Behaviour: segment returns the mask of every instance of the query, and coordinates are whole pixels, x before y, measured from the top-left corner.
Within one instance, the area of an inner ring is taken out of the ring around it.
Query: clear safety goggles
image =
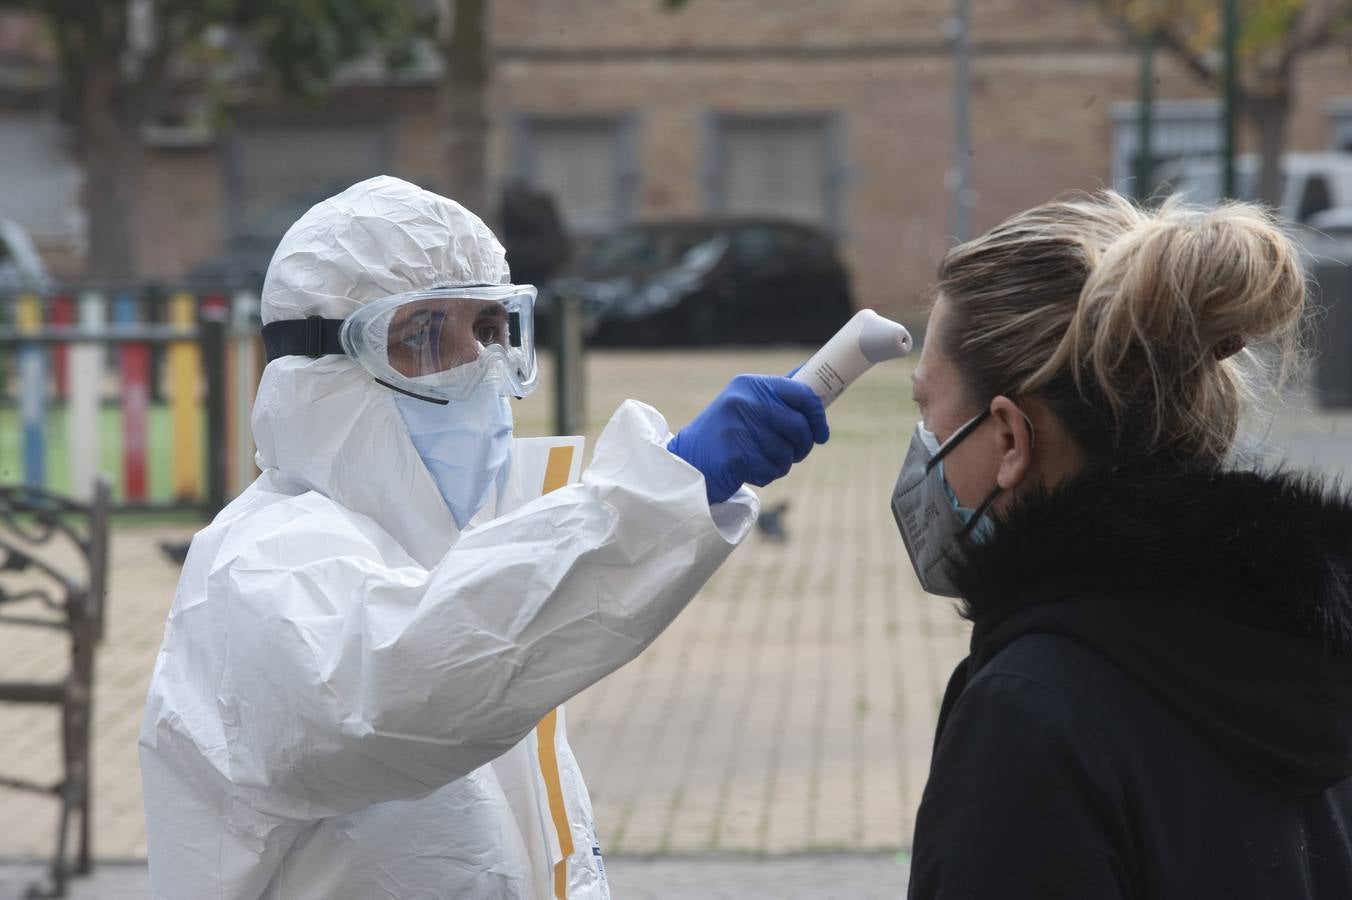
[[[343,321],[338,335],[343,350],[387,386],[418,397],[447,401],[466,399],[485,379],[494,379],[505,392],[521,397],[533,391],[538,380],[533,331],[533,308],[537,289],[528,285],[498,285],[432,289],[398,294],[365,305]]]

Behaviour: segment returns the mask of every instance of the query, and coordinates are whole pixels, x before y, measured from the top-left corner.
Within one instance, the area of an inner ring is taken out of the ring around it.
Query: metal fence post
[[[1137,154],[1135,162],[1135,198],[1143,203],[1150,199],[1154,192],[1153,179],[1154,164],[1153,143],[1154,54],[1157,35],[1152,31],[1141,36],[1139,50],[1137,122]]]
[[[953,46],[955,65],[953,99],[954,132],[953,163],[949,173],[949,179],[953,198],[952,233],[959,242],[970,239],[970,227],[973,199],[970,184],[970,70],[971,66],[969,0],[956,0],[954,14],[945,24]]]
[[[1237,49],[1239,38],[1239,15],[1236,0],[1223,0],[1223,112],[1222,129],[1223,197],[1233,199],[1238,197],[1236,179],[1237,121],[1240,99],[1237,68]]]
[[[580,299],[574,292],[566,291],[556,298],[556,320],[554,329],[556,362],[555,395],[555,428],[557,435],[579,435],[585,428],[585,382],[583,370],[583,314]]]
[[[228,368],[232,370],[231,403],[229,418],[229,437],[232,446],[229,490],[232,495],[238,494],[256,478],[255,451],[251,428],[251,413],[258,382],[260,340],[258,326],[259,305],[257,296],[251,291],[242,290],[235,293],[233,300],[229,354],[232,361]]]
[[[209,514],[214,515],[225,506],[228,480],[227,387],[225,348],[226,328],[226,310],[213,308],[206,313],[201,321],[203,358],[206,374],[207,449],[206,457],[207,471],[206,499]]]
[[[1315,345],[1317,349],[1315,382],[1323,408],[1352,408],[1352,355],[1347,350],[1352,339],[1352,256],[1345,253],[1341,256],[1330,253],[1319,255],[1314,268],[1316,286],[1313,293],[1314,302],[1322,314],[1318,320]]]

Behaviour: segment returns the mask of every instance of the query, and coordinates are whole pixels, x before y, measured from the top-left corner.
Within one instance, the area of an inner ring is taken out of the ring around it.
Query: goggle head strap
[[[311,316],[301,320],[281,320],[263,326],[262,331],[268,362],[287,356],[302,356],[317,358],[328,355],[347,355],[340,341],[340,330],[344,320]],[[418,394],[376,378],[377,383],[401,394],[438,405],[447,405],[448,401]]]
[[[344,319],[328,319],[318,315],[300,319],[276,321],[263,326],[262,333],[268,362],[287,356],[305,356],[313,358],[329,355],[345,355],[339,336]]]

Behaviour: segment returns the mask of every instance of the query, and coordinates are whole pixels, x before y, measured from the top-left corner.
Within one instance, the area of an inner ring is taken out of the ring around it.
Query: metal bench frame
[[[91,792],[90,751],[95,649],[104,634],[110,492],[106,482],[97,482],[92,503],[81,503],[43,490],[21,486],[0,486],[0,626],[54,629],[66,632],[70,639],[70,667],[64,678],[54,682],[0,682],[0,703],[45,704],[61,708],[62,778],[53,785],[0,776],[0,787],[53,795],[60,803],[59,824],[47,882],[31,886],[28,897],[65,897],[68,877],[92,871],[90,836]],[[85,571],[74,576],[44,559],[41,550],[66,541],[80,551]],[[73,860],[68,857],[68,839],[72,816],[79,815],[78,845]],[[35,584],[15,590],[7,577],[19,573]]]

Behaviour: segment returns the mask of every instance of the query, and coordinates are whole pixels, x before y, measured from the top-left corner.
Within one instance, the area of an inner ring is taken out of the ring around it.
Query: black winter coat
[[[931,772],[917,818],[910,892],[912,900],[1205,900],[1352,900],[1352,540],[1352,501],[1299,476],[1178,468],[1131,479],[1093,471],[1013,505],[984,544],[973,548],[956,576],[974,629],[970,656],[954,671],[943,703]]]

